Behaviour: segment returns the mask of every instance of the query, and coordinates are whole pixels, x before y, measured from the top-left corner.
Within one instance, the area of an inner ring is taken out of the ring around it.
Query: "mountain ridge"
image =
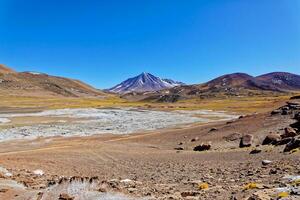
[[[230,96],[243,96],[266,95],[270,95],[282,93],[287,93],[300,92],[300,77],[299,75],[286,72],[274,72],[265,74],[255,77],[245,73],[238,73],[226,74],[201,84],[185,85],[181,85],[170,88],[167,88],[162,90],[144,93],[132,94],[128,93],[122,97],[131,100],[145,100],[161,102],[174,102],[182,99],[197,98],[206,98],[219,97],[226,98]]]

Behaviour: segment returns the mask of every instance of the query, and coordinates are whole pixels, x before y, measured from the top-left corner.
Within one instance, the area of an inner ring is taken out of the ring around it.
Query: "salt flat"
[[[225,120],[236,118],[238,116],[231,114],[227,114],[223,112],[215,112],[210,110],[188,111],[174,111],[170,112],[162,111],[145,110],[130,108],[107,109],[85,108],[81,109],[65,109],[49,110],[33,113],[18,113],[0,114],[0,124],[12,123],[13,120],[19,118],[25,118],[25,120],[30,121],[31,117],[59,118],[55,122],[47,123],[39,123],[28,125],[19,125],[0,129],[0,139],[1,141],[26,138],[31,139],[38,137],[63,136],[89,136],[95,134],[103,134],[107,133],[118,134],[127,134],[142,131],[147,131],[174,127],[180,125],[189,124],[197,122],[207,123],[212,121]],[[60,119],[62,118],[73,119],[73,121],[65,121]]]

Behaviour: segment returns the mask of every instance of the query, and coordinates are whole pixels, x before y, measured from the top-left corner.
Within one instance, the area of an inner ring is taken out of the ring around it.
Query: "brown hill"
[[[272,87],[282,91],[299,91],[300,89],[300,76],[295,74],[284,72],[272,72],[274,73],[270,73],[266,74],[256,77],[257,80],[262,81],[267,83]]]
[[[18,73],[2,65],[0,69],[0,91],[2,95],[10,95],[33,96],[54,96],[77,97],[94,97],[103,96],[107,94],[100,90],[96,89],[91,86],[84,83],[80,81],[61,77],[53,76],[41,73],[26,72],[22,72]]]
[[[0,73],[3,74],[11,73],[15,73],[15,71],[2,64],[0,64]]]

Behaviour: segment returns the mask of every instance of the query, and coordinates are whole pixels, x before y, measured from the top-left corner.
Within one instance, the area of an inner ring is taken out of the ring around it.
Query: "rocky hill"
[[[2,95],[9,95],[32,96],[53,96],[76,97],[94,97],[107,95],[100,90],[93,88],[93,87],[78,80],[48,75],[48,74],[32,72],[17,72],[3,65],[0,65],[0,91]]]

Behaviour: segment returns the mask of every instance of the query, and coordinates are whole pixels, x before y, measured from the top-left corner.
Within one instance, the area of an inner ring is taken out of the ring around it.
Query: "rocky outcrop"
[[[287,102],[285,106],[280,107],[280,108],[273,111],[272,111],[271,115],[279,114],[284,115],[290,115],[292,119],[296,119],[296,122],[285,128],[283,133],[281,135],[275,134],[271,134],[266,137],[263,142],[263,145],[269,144],[276,145],[286,145],[283,152],[287,152],[300,148],[300,141],[299,137],[300,133],[300,103],[296,101],[292,101],[294,102]]]

